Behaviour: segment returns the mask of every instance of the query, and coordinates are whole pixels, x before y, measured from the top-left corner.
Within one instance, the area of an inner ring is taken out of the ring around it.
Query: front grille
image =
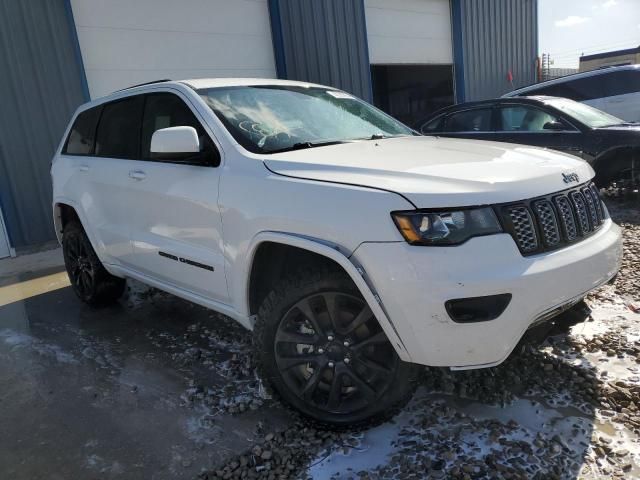
[[[605,211],[597,187],[592,183],[580,187],[571,189],[546,196],[527,200],[513,204],[502,205],[497,207],[506,229],[513,237],[519,249],[524,256],[556,249],[580,241],[600,228],[605,219]]]
[[[545,244],[550,247],[554,247],[558,245],[560,241],[560,230],[558,226],[557,218],[553,209],[551,202],[547,200],[540,200],[533,203],[534,208],[543,239]]]
[[[588,234],[590,229],[588,217],[586,204],[583,195],[578,191],[572,191],[569,195],[572,201],[572,203],[582,236]]]
[[[513,227],[513,231],[518,244],[523,252],[532,252],[538,249],[539,246],[537,236],[532,217],[529,211],[526,207],[522,206],[520,207],[515,207],[509,210],[509,214]]]

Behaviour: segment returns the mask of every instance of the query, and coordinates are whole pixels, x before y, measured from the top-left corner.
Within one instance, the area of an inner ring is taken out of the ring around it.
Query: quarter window
[[[469,110],[452,114],[446,119],[443,131],[448,132],[487,132],[491,131],[491,117],[492,109],[488,108],[483,109],[477,109]]]
[[[420,132],[423,134],[427,134],[441,132],[444,121],[444,116],[441,116],[424,124],[420,128]]]
[[[97,156],[131,159],[139,159],[140,145],[140,124],[142,116],[143,96],[139,95],[105,104],[99,124],[96,141],[95,152]]]
[[[216,150],[209,136],[188,106],[176,95],[168,93],[147,94],[142,129],[142,159],[153,159],[153,155],[150,151],[151,139],[155,131],[160,129],[177,126],[189,126],[195,129],[200,140],[201,154],[194,154],[193,163],[203,163],[207,154],[210,158]],[[179,161],[189,163],[189,159],[183,159]]]
[[[78,155],[89,155],[93,154],[95,139],[96,129],[102,108],[102,106],[98,106],[79,113],[74,122],[62,152],[63,154]]]
[[[500,123],[497,130],[509,132],[513,131],[528,132],[545,132],[544,125],[550,122],[558,121],[559,120],[555,117],[542,110],[525,106],[511,106],[500,108]]]

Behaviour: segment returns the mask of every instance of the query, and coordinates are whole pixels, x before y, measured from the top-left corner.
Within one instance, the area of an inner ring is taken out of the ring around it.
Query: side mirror
[[[151,138],[150,153],[156,158],[163,158],[168,159],[172,158],[179,159],[186,156],[190,157],[200,152],[200,142],[195,128],[187,126],[177,126],[156,130]]]
[[[558,121],[552,121],[544,124],[543,127],[544,130],[559,131],[564,131],[568,129],[566,127],[562,122]]]

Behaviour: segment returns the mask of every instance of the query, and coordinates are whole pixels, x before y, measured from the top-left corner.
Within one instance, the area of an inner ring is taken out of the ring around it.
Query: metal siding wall
[[[363,0],[271,0],[270,7],[276,59],[281,54],[283,65],[278,67],[279,73],[289,79],[319,83],[341,88],[369,101],[372,97],[370,68],[369,61]]]
[[[471,101],[497,97],[511,90],[535,82],[538,33],[537,0],[456,0],[460,2],[462,21],[462,50],[464,70],[464,83],[465,101]],[[510,69],[513,75],[513,87],[506,78]]]
[[[47,242],[55,239],[51,213],[51,185],[49,171],[50,161],[72,114],[79,104],[83,103],[82,73],[76,58],[71,28],[63,0],[32,0],[21,2],[13,0],[0,0],[0,139],[0,204],[4,213],[12,245],[18,248]]]

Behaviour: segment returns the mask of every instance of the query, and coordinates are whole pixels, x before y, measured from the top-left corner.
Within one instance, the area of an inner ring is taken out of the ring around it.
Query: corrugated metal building
[[[27,2],[0,0],[0,100],[4,108],[0,109],[0,257],[54,240],[51,224],[49,162],[73,110],[84,101],[130,85],[161,78],[234,77],[276,77],[310,81],[336,86],[362,97],[409,124],[450,103],[489,98],[535,81],[537,46],[537,0],[186,0],[179,2],[151,0],[31,0]]]

